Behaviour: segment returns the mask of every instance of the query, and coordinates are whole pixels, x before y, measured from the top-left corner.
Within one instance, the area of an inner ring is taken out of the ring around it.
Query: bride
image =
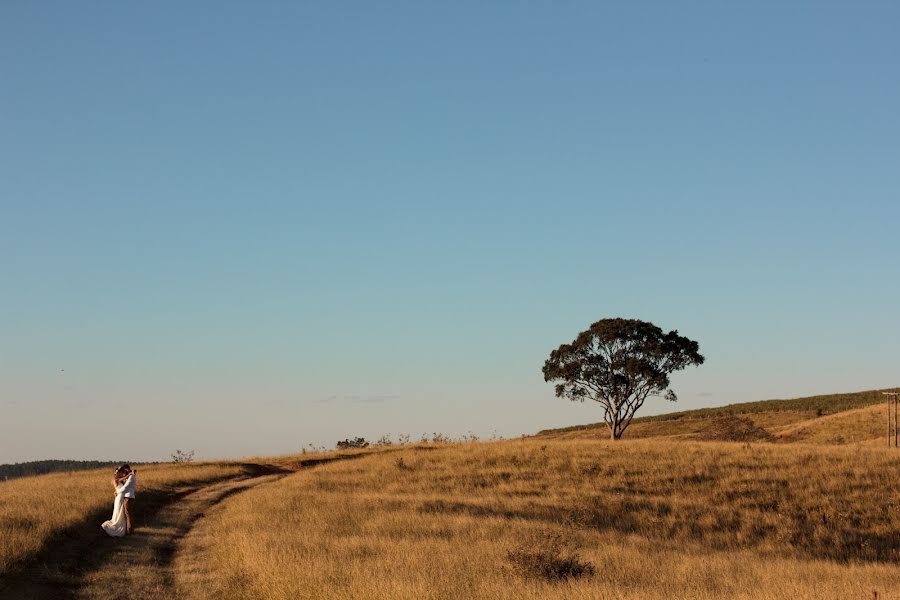
[[[127,521],[125,507],[125,493],[128,486],[128,478],[133,476],[133,473],[123,473],[122,467],[118,467],[115,471],[114,477],[111,482],[115,492],[115,498],[112,518],[101,525],[108,535],[115,537],[121,537],[125,535],[127,530]]]

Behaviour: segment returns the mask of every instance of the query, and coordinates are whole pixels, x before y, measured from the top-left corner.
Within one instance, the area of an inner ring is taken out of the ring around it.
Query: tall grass
[[[214,543],[181,554],[208,563],[208,572],[228,575],[180,587],[185,598],[276,598],[649,598],[871,598],[874,589],[884,598],[900,589],[900,489],[897,454],[858,447],[823,448],[714,443],[549,441],[530,440],[402,451],[333,464],[297,474],[229,499],[201,525]],[[567,553],[558,560],[544,552],[527,552],[531,539],[567,539]],[[546,579],[526,573],[555,572],[575,559],[579,576]]]
[[[98,517],[107,508],[111,514],[114,496],[111,484],[112,468],[70,473],[55,473],[0,482],[0,575],[26,563],[44,549],[58,535],[75,526],[99,527],[104,517]],[[166,491],[179,486],[203,483],[239,475],[243,469],[239,465],[199,464],[138,466],[138,493],[136,513],[140,517],[142,494]],[[95,517],[100,519],[94,524],[85,521]]]

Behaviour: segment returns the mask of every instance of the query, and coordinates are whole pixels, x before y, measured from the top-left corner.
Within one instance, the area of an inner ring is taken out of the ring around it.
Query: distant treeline
[[[64,472],[94,469],[108,467],[112,468],[121,463],[112,462],[79,460],[43,460],[20,463],[0,465],[0,480],[12,479],[19,477],[38,475],[55,472]]]

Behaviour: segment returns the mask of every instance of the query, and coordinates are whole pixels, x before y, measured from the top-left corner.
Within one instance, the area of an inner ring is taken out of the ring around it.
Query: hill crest
[[[772,399],[690,410],[635,418],[623,438],[628,439],[655,437],[679,438],[696,440],[796,442],[838,444],[875,441],[883,435],[884,422],[879,410],[884,399],[883,392],[900,391],[900,387],[813,396],[788,399]],[[538,437],[573,439],[606,435],[606,427],[602,422],[540,431]]]

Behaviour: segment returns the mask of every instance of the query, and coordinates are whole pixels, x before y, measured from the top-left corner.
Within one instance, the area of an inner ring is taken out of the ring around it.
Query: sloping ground
[[[844,444],[870,442],[875,443],[885,443],[887,417],[884,406],[876,405],[803,421],[778,430],[776,441],[784,443],[800,442],[816,444]]]
[[[709,424],[697,437],[702,440],[744,442],[772,441],[774,437],[768,430],[755,424],[751,419],[734,415],[726,415],[708,419]]]
[[[275,473],[246,479],[235,479],[200,488],[166,507],[140,527],[139,534],[116,541],[115,548],[104,560],[82,578],[75,595],[78,600],[127,600],[131,598],[173,598],[173,577],[171,571],[172,561],[181,539],[207,511],[226,498],[257,486],[267,484],[285,475],[285,473]]]
[[[851,598],[894,598],[900,587],[900,513],[873,498],[898,498],[900,482],[895,478],[897,454],[871,448],[647,441],[563,441],[532,439],[407,449],[294,474],[225,500],[192,530],[175,559],[175,589],[184,600],[291,600],[295,599],[442,600],[666,599],[729,600],[844,600]],[[522,552],[553,548],[552,540],[563,540],[562,552],[536,555],[549,569],[522,570]],[[545,575],[571,556],[586,567],[580,576],[561,582]]]
[[[8,579],[21,569],[31,565],[43,564],[65,573],[70,562],[77,563],[84,550],[99,546],[107,537],[98,525],[109,518],[114,497],[110,483],[112,470],[101,470],[59,473],[20,478],[0,483],[0,590]],[[236,463],[193,463],[188,465],[156,465],[138,466],[138,489],[141,496],[141,506],[144,511],[154,510],[183,490],[245,475],[246,467]]]
[[[237,482],[260,477],[257,466],[232,464],[205,464],[196,469],[186,466],[166,469],[178,475],[179,479],[173,479],[170,473],[147,473],[147,489],[138,488],[138,499],[135,506],[135,535],[123,538],[109,538],[98,525],[108,518],[112,495],[106,492],[107,507],[99,513],[83,502],[79,505],[76,497],[71,518],[75,518],[78,510],[84,510],[79,519],[64,529],[48,529],[49,533],[38,540],[44,544],[19,560],[16,568],[0,573],[0,599],[63,600],[78,597],[88,576],[110,562],[111,557],[122,556],[123,549],[141,547],[154,538],[155,524],[163,520],[173,505],[180,505],[198,492],[209,489],[218,490]],[[32,529],[20,526],[7,531],[11,540],[22,541]],[[129,597],[127,587],[115,586],[109,589],[109,598]],[[59,516],[48,511],[42,517],[50,526],[61,527],[61,522],[56,522]],[[46,482],[36,481],[34,489],[44,489]],[[113,566],[117,571],[128,564],[115,562]],[[167,479],[171,484],[159,484]],[[27,480],[16,480],[17,485]]]
[[[663,438],[691,440],[799,442],[821,444],[873,443],[886,433],[882,391],[900,391],[900,387],[890,389],[811,397],[788,400],[769,400],[639,418],[635,419],[624,435],[624,439]],[[575,440],[605,438],[608,430],[603,423],[541,431],[537,436],[542,438]]]
[[[742,414],[738,416],[729,414],[689,419],[683,418],[670,421],[661,420],[643,421],[635,420],[623,435],[625,439],[667,438],[678,439],[718,439],[722,441],[729,441],[728,437],[710,437],[710,429],[715,430],[717,426],[724,419],[740,418],[775,436],[781,429],[816,418],[815,412],[798,412],[778,411],[770,413]],[[601,424],[587,428],[567,428],[563,430],[549,430],[539,433],[538,437],[564,440],[593,439],[604,439],[609,435],[605,425]]]
[[[122,538],[108,538],[98,525],[108,517],[112,496],[104,485],[107,473],[78,473],[80,486],[69,486],[83,494],[67,513],[44,510],[37,522],[43,522],[46,532],[36,539],[38,532],[22,517],[24,508],[40,500],[49,482],[58,482],[58,474],[9,481],[3,491],[16,492],[15,496],[0,496],[0,532],[5,533],[0,549],[17,547],[19,553],[6,561],[15,568],[0,571],[0,600],[116,600],[129,598],[166,599],[178,597],[174,590],[173,559],[183,538],[211,508],[225,499],[256,487],[270,484],[290,473],[340,460],[355,459],[382,449],[341,453],[329,453],[256,459],[251,462],[177,466],[165,465],[141,471],[147,484],[139,488],[135,511],[135,535]],[[31,538],[35,545],[25,553],[20,540]],[[94,506],[98,492],[104,501],[100,509]]]

